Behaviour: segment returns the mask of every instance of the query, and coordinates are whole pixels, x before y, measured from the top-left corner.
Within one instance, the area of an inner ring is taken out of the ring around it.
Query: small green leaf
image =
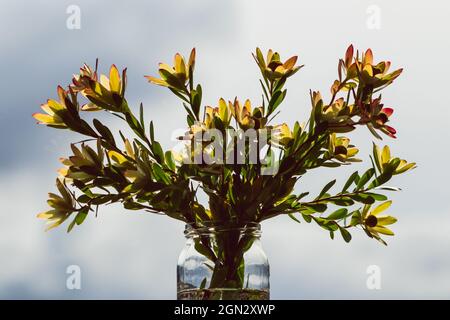
[[[83,207],[76,216],[75,219],[75,221],[77,225],[81,225],[84,221],[87,216],[87,215],[89,211],[89,207]]]
[[[139,111],[140,117],[139,116],[140,120],[140,123],[142,128],[146,127],[145,126],[144,121],[144,116],[143,105],[141,102],[140,107],[140,113]]]
[[[286,95],[287,91],[288,90],[283,90],[285,91],[278,91],[274,93],[268,104],[268,115],[272,114],[276,109],[283,101]]]
[[[290,218],[298,223],[301,223],[300,220],[297,219],[293,213],[289,213],[288,215]]]
[[[165,156],[165,161],[168,167],[173,171],[175,171],[176,167],[172,152],[172,151],[168,150],[170,151],[166,151]]]
[[[159,142],[155,141],[153,141],[152,146],[152,150],[156,158],[156,159],[159,163],[163,163],[164,161],[164,153],[162,148]]]
[[[319,195],[316,199],[321,199],[326,193],[328,191],[333,187],[336,182],[336,180],[333,180],[331,181],[326,185],[325,186],[322,190]]]
[[[368,189],[372,189],[378,187],[383,184],[390,180],[392,177],[392,173],[387,172],[385,171],[379,176],[371,182],[367,188]]]
[[[352,237],[348,230],[347,230],[344,228],[340,227],[339,229],[342,236],[345,242],[347,242],[347,243],[351,241]]]
[[[359,180],[359,181],[355,190],[359,190],[372,178],[375,173],[375,170],[372,168],[370,168],[363,174]]]
[[[342,190],[342,193],[346,192],[353,182],[355,182],[358,177],[359,179],[359,176],[358,171],[355,171],[348,179],[344,186]]]
[[[385,195],[373,193],[366,193],[366,194],[374,199],[374,200],[379,201],[383,201],[387,200],[387,197]]]
[[[152,143],[153,143],[155,139],[154,134],[154,128],[153,121],[151,121],[150,124],[150,139]]]
[[[354,200],[361,203],[368,204],[373,204],[375,201],[376,200],[369,195],[364,193],[358,193],[360,194],[351,195],[350,197]]]
[[[345,218],[348,214],[348,210],[345,208],[340,208],[332,213],[327,217],[324,219],[331,220],[339,220]]]
[[[323,204],[303,204],[303,206],[307,208],[309,211],[313,211],[311,213],[315,212],[319,212],[321,213],[327,210],[327,205]]]

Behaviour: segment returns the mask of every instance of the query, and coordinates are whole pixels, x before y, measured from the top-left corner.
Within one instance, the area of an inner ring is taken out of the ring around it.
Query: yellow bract
[[[379,234],[393,236],[394,232],[387,227],[386,226],[393,224],[398,221],[396,218],[388,215],[380,215],[380,213],[384,211],[390,207],[393,201],[386,201],[378,206],[374,209],[370,211],[368,206],[365,207],[364,212],[365,213],[363,218],[365,227],[368,232],[377,239],[381,240]]]
[[[273,127],[272,132],[272,142],[275,142],[276,146],[278,144],[282,146],[287,146],[293,139],[293,135],[289,127],[286,123],[282,123],[284,124],[277,125]]]
[[[57,187],[61,195],[61,196],[51,193],[49,193],[49,199],[47,202],[52,209],[38,214],[37,217],[43,219],[48,220],[49,226],[45,229],[47,231],[56,227],[63,223],[70,215],[75,209],[75,202],[72,196],[66,188],[61,180],[57,179]]]
[[[256,54],[253,55],[265,78],[269,79],[270,81],[274,81],[278,80],[282,78],[292,76],[296,72],[303,66],[295,66],[298,58],[297,56],[293,56],[287,60],[283,63],[280,59],[280,55],[276,52],[273,52],[272,49],[269,49],[265,60],[261,51],[259,48],[256,48]]]
[[[214,127],[214,117],[218,117],[221,120],[225,127],[229,125],[231,119],[232,113],[232,106],[231,102],[227,104],[227,102],[222,98],[221,98],[218,103],[218,107],[213,107],[209,106],[205,107],[205,119],[204,123],[208,129]]]
[[[235,99],[233,103],[230,102],[230,106],[233,117],[235,118],[240,128],[245,130],[250,128],[259,129],[264,127],[267,121],[263,116],[263,108],[259,107],[252,109],[251,103],[249,99],[245,101],[244,105],[241,105],[238,99]]]
[[[181,91],[185,91],[187,82],[190,80],[190,75],[193,72],[195,64],[195,54],[196,56],[195,48],[193,48],[190,55],[188,62],[186,64],[184,57],[178,53],[174,56],[174,66],[172,67],[165,63],[159,63],[159,73],[162,78],[158,78],[151,76],[145,76],[151,83]]]
[[[335,133],[331,133],[329,140],[329,145],[328,149],[331,156],[338,160],[342,162],[360,162],[360,159],[355,158],[356,154],[360,151],[357,148],[350,144],[350,139],[346,137],[342,136],[338,138]]]
[[[67,127],[62,118],[58,114],[58,112],[64,112],[66,109],[65,104],[66,92],[62,87],[58,86],[58,94],[61,100],[61,103],[51,99],[48,100],[46,104],[41,105],[42,110],[46,112],[45,114],[39,113],[34,113],[33,116],[38,122],[38,123],[60,128],[67,128]]]
[[[386,144],[381,150],[374,142],[373,147],[373,154],[375,163],[380,173],[383,173],[389,165],[397,164],[393,172],[394,175],[400,174],[415,168],[417,163],[408,163],[406,160],[391,156],[390,148]]]
[[[110,67],[109,73],[109,77],[103,74],[102,73],[98,79],[96,71],[92,71],[90,67],[85,65],[84,68],[80,68],[80,74],[74,76],[72,80],[73,84],[71,87],[75,92],[82,92],[80,93],[91,101],[80,108],[84,111],[98,111],[104,109],[112,111],[120,111],[122,107],[122,103],[124,96],[126,77],[126,68],[123,72],[122,79],[117,68],[114,64]]]

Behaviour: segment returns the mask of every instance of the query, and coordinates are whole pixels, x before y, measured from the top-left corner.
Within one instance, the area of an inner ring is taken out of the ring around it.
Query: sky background
[[[35,218],[37,213],[46,210],[47,192],[53,191],[59,157],[69,155],[69,143],[80,140],[78,134],[37,126],[31,116],[47,98],[56,98],[56,85],[67,85],[84,61],[94,65],[96,57],[100,59],[100,69],[105,73],[113,62],[120,68],[128,67],[129,82],[127,96],[132,106],[144,102],[147,121],[154,119],[157,137],[167,149],[173,146],[172,131],[185,126],[184,111],[178,100],[167,89],[149,85],[142,75],[156,74],[158,62],[171,62],[176,51],[187,55],[193,46],[197,49],[196,80],[203,84],[204,104],[215,104],[220,97],[259,100],[261,95],[258,80],[258,70],[251,56],[256,46],[276,49],[284,58],[299,54],[299,63],[307,65],[287,84],[288,94],[278,120],[291,124],[296,120],[303,121],[309,112],[309,89],[321,90],[326,97],[330,86],[337,75],[337,62],[351,42],[361,51],[371,46],[376,60],[392,60],[393,68],[404,67],[404,74],[382,94],[385,104],[395,109],[392,124],[399,132],[397,141],[387,140],[394,154],[418,163],[418,169],[393,180],[392,184],[404,190],[391,196],[394,202],[389,212],[400,219],[393,227],[397,236],[388,239],[388,248],[366,237],[362,231],[354,230],[352,243],[346,244],[339,236],[332,242],[327,232],[312,224],[298,224],[284,216],[262,223],[262,242],[271,264],[271,295],[273,299],[450,298],[450,220],[448,180],[450,110],[446,98],[449,86],[450,62],[449,58],[450,2],[441,0],[415,1],[360,0],[326,1],[212,1],[202,0],[180,1],[46,1],[0,0],[0,221],[0,299],[86,298],[173,299],[176,295],[176,264],[178,255],[184,245],[183,226],[180,222],[146,213],[128,212],[117,205],[101,208],[98,218],[89,218],[69,235],[64,227],[44,233],[44,222]],[[303,179],[297,190],[318,190],[332,178],[337,178],[341,186],[354,168],[365,169],[364,164],[341,170],[315,170]],[[361,150],[360,157],[367,161],[373,137],[362,128],[350,137]],[[66,268],[71,265],[79,265],[82,276],[82,290],[68,290]],[[367,267],[375,264],[381,269],[381,290],[369,290],[366,285]],[[81,10],[81,30],[71,30],[66,27],[68,5],[77,5]],[[119,128],[119,123],[107,115],[97,115],[114,128]],[[371,28],[374,11],[379,13],[379,28]]]

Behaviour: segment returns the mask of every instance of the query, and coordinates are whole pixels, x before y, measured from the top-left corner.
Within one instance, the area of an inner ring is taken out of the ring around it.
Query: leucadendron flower
[[[187,64],[184,57],[178,53],[174,56],[174,64],[175,65],[171,66],[165,63],[159,63],[159,73],[162,78],[158,78],[151,76],[145,76],[151,83],[156,84],[162,86],[168,87],[177,91],[181,91],[186,92],[187,88],[186,86],[191,77],[194,70],[195,64],[195,48],[193,48],[190,54]]]
[[[260,129],[265,127],[267,120],[263,115],[264,111],[263,107],[259,107],[252,109],[251,103],[249,99],[245,101],[244,105],[240,105],[242,104],[236,98],[232,104],[231,111],[233,116],[236,120],[240,128],[244,130],[249,129]]]
[[[92,70],[89,66],[85,65],[80,70],[80,74],[74,75],[71,88],[75,91],[80,93],[88,99],[90,103],[83,105],[81,109],[85,111],[96,111],[104,109],[111,111],[120,112],[124,111],[125,105],[124,106],[125,99],[124,99],[126,84],[126,68],[122,72],[122,78],[116,66],[112,65],[109,72],[109,78],[105,75],[101,74],[98,80],[97,72]]]
[[[280,56],[278,52],[274,52],[270,48],[267,55],[265,60],[260,49],[256,47],[256,54],[253,55],[264,77],[270,81],[274,81],[289,77],[295,74],[303,65],[299,66],[295,66],[298,58],[297,56],[293,56],[282,63]]]
[[[293,136],[292,132],[289,127],[286,123],[281,123],[283,124],[273,126],[271,129],[271,142],[276,145],[279,145],[284,147],[288,146],[291,141],[293,140]]]
[[[412,169],[416,168],[416,163],[408,163],[406,160],[391,156],[390,148],[386,144],[381,150],[374,142],[373,147],[373,155],[375,164],[377,168],[380,173],[388,172],[393,175],[401,174]]]
[[[60,161],[65,167],[58,170],[61,177],[68,181],[78,180],[84,182],[90,181],[99,175],[99,174],[103,169],[103,162],[105,155],[98,141],[97,151],[84,144],[79,148],[73,144],[71,145],[72,155],[67,158],[60,158]]]
[[[336,159],[342,162],[360,162],[360,159],[354,158],[359,151],[354,145],[350,144],[350,139],[346,137],[340,136],[342,137],[337,137],[335,133],[332,133],[329,138],[328,155],[331,159]]]
[[[388,215],[382,215],[381,213],[390,207],[393,201],[387,201],[375,207],[373,210],[370,210],[370,205],[366,205],[363,209],[362,215],[363,221],[363,227],[367,234],[381,241],[380,234],[384,235],[393,236],[395,233],[386,226],[394,224],[397,220],[396,218]]]
[[[390,61],[384,61],[374,64],[373,54],[371,49],[367,49],[360,58],[358,54],[354,57],[354,49],[352,45],[347,49],[343,62],[344,70],[346,73],[347,79],[353,79],[365,85],[369,85],[374,89],[389,85],[402,73],[403,69],[398,69],[388,74],[391,65]]]
[[[359,114],[361,118],[361,123],[366,123],[371,132],[376,136],[380,138],[376,132],[372,129],[377,129],[389,136],[396,139],[396,130],[392,127],[386,124],[389,120],[389,117],[393,114],[394,110],[391,108],[384,108],[384,106],[381,102],[381,98],[380,97],[373,100],[368,103],[364,104],[360,102],[359,107]]]
[[[328,130],[332,132],[339,133],[344,133],[352,131],[355,129],[355,124],[352,118],[355,114],[353,105],[349,105],[345,102],[343,98],[339,98],[335,100],[329,105],[325,105],[322,98],[320,92],[312,92],[311,96],[314,112],[316,122],[322,123],[326,124]]]
[[[46,112],[45,114],[39,113],[34,113],[33,116],[38,122],[40,124],[44,124],[51,127],[58,128],[67,128],[67,126],[63,120],[63,116],[68,112],[67,110],[66,103],[71,103],[71,101],[67,99],[67,94],[64,89],[60,86],[58,86],[57,90],[60,101],[57,101],[52,99],[48,99],[46,103],[41,105],[42,110]]]
[[[352,119],[353,106],[348,106],[342,97],[333,102],[329,105],[323,107],[322,117],[322,121],[327,121],[329,130],[333,132],[343,133],[353,131],[355,128],[354,123]]]
[[[230,101],[228,104],[223,98],[221,98],[218,103],[218,107],[213,107],[209,106],[205,107],[205,119],[204,123],[208,129],[213,128],[215,128],[214,119],[215,117],[219,118],[224,126],[225,128],[229,125],[232,115],[232,109],[233,107]]]
[[[47,202],[51,209],[47,211],[38,214],[37,217],[48,221],[49,226],[45,229],[48,230],[52,229],[63,223],[73,212],[77,210],[75,207],[75,200],[60,179],[56,179],[56,184],[61,196],[53,193],[49,193],[49,198]]]

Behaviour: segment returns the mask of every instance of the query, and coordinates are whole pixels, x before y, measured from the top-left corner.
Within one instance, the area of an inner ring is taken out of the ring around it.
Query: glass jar
[[[269,265],[267,257],[262,248],[260,240],[261,230],[259,223],[246,223],[239,226],[214,223],[202,223],[202,225],[194,224],[187,224],[184,232],[187,239],[186,244],[179,257],[177,268],[177,299],[182,300],[269,300]]]

